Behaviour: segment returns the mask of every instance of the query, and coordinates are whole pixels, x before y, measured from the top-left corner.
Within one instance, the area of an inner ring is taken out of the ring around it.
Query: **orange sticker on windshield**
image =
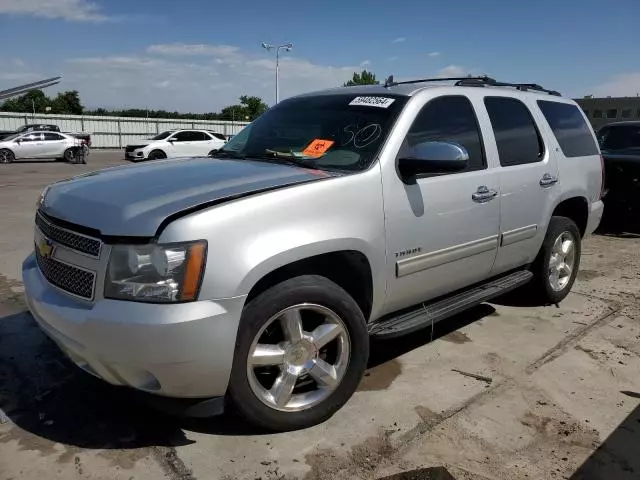
[[[334,143],[334,141],[321,139],[314,139],[305,149],[302,153],[306,156],[317,157],[323,155]]]

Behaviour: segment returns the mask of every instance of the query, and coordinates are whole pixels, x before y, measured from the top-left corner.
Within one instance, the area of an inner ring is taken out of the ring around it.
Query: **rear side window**
[[[589,127],[577,106],[563,103],[542,100],[537,102],[540,108],[551,128],[562,150],[563,154],[567,157],[575,157],[593,155],[599,155],[599,151]]]
[[[526,105],[517,99],[505,97],[485,97],[484,102],[488,112],[495,136],[501,166],[511,166],[538,162],[542,160],[544,153],[544,148],[538,131],[531,114]]]
[[[601,142],[601,149],[609,151],[640,148],[640,125],[619,125],[615,126],[604,127],[599,133]]]

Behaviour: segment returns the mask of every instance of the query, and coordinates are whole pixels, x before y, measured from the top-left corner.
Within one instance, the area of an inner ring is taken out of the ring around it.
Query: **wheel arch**
[[[276,266],[280,262],[272,263],[270,268],[259,268],[261,274],[251,276],[246,303],[271,287],[287,279],[302,275],[319,275],[329,279],[345,290],[355,301],[363,312],[364,318],[368,319],[372,311],[374,294],[374,278],[371,263],[366,255],[358,249],[341,249],[301,257]]]
[[[560,216],[568,218],[575,222],[581,235],[584,236],[586,231],[589,214],[589,203],[586,197],[579,195],[575,195],[563,199],[557,204],[552,213],[552,216]]]

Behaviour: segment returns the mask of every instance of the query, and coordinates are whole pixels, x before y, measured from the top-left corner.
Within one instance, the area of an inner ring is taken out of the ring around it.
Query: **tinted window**
[[[48,132],[44,132],[43,134],[44,136],[44,140],[47,141],[54,141],[63,140],[64,137],[55,133]]]
[[[213,132],[208,132],[209,134],[210,135],[220,140],[221,140],[225,141],[226,139],[224,135],[222,134],[217,133]]]
[[[610,119],[614,119],[617,118],[617,109],[608,109],[606,112],[606,118]]]
[[[407,97],[391,94],[358,96],[343,88],[346,93],[326,95],[312,95],[288,99],[271,108],[235,135],[217,154],[251,158],[290,159],[311,168],[357,171],[367,168],[375,159],[380,148],[387,137],[399,113],[407,101]]]
[[[601,149],[610,151],[634,148],[640,148],[640,125],[620,125],[618,126],[612,126],[603,128],[599,133],[599,137],[601,142]]]
[[[470,102],[466,97],[458,96],[440,97],[430,101],[424,106],[416,118],[407,135],[403,148],[410,148],[419,143],[431,141],[447,141],[460,144],[466,149],[469,155],[469,162],[467,170],[484,168],[485,164],[481,138],[474,110]]]
[[[159,134],[154,137],[152,137],[152,140],[161,140],[165,139],[170,136],[173,132],[174,131],[166,131]]]
[[[199,141],[204,140],[204,135],[202,132],[190,131],[182,131],[173,136],[172,139],[179,142],[192,141]]]
[[[503,97],[486,97],[484,101],[491,121],[496,141],[501,166],[510,166],[537,162],[541,160],[545,151],[536,126],[529,110],[522,102],[516,99]]]
[[[597,109],[593,111],[593,118],[602,118],[603,115],[601,110]]]
[[[574,157],[599,154],[598,148],[595,142],[590,129],[577,106],[563,103],[548,101],[538,101],[538,104],[551,128],[563,152],[566,157]]]

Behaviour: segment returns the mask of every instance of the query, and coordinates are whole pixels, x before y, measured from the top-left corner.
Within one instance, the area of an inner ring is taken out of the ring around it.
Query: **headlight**
[[[161,245],[152,244],[140,245],[113,245],[110,257],[104,291],[105,298],[152,302],[180,302],[196,300],[205,264],[206,241]]]
[[[42,191],[39,196],[36,205],[37,209],[40,209],[42,205],[50,187],[51,186],[46,186]]]

